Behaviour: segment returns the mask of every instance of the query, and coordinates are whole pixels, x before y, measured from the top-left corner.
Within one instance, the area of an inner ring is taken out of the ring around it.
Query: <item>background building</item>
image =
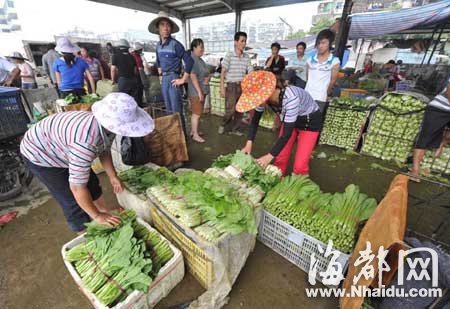
[[[18,21],[18,17],[16,9],[13,0],[0,0],[0,32],[7,33],[8,33],[21,30],[21,27]]]

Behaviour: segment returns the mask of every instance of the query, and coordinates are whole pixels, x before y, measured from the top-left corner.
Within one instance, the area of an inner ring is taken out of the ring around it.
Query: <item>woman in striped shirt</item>
[[[118,217],[108,214],[99,181],[91,168],[92,162],[98,156],[116,193],[123,191],[123,186],[117,175],[112,163],[110,148],[116,134],[133,137],[145,136],[153,130],[154,124],[150,116],[143,110],[139,108],[133,98],[123,93],[112,93],[92,106],[92,112],[68,112],[60,113],[50,116],[39,122],[27,131],[20,145],[21,153],[25,163],[34,175],[45,184],[53,196],[61,206],[69,226],[72,230],[79,233],[83,232],[85,228],[84,224],[92,219],[98,223],[113,226],[120,222]]]
[[[260,165],[265,167],[275,158],[274,165],[278,167],[285,176],[293,145],[297,140],[297,148],[293,170],[294,174],[308,175],[309,171],[309,160],[312,152],[317,142],[323,124],[321,113],[317,104],[311,96],[303,89],[287,84],[288,76],[284,71],[280,79],[276,80],[270,72],[258,71],[247,76],[242,83],[243,93],[238,103],[237,109],[241,112],[255,107],[255,113],[250,125],[247,142],[242,151],[249,154],[251,153],[254,139],[257,131],[258,125],[265,108],[270,107],[281,108],[281,115],[282,125],[280,131],[279,137],[277,141],[270,152],[257,160]],[[254,93],[259,93],[259,96],[255,96]],[[247,88],[247,84],[252,85]],[[265,95],[260,92],[266,93]],[[263,105],[267,102],[266,106]]]

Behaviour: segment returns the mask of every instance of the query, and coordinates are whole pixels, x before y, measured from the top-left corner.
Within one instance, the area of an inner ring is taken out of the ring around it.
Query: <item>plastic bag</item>
[[[145,143],[143,137],[122,137],[121,142],[121,154],[122,160],[124,164],[133,166],[146,164],[146,163],[150,162],[151,158],[151,153],[149,147]]]

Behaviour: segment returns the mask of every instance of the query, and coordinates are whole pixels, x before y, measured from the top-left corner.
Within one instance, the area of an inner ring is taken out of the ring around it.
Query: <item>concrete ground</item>
[[[63,244],[76,237],[67,227],[61,210],[52,198],[9,223],[0,229],[0,308],[16,309],[31,308],[41,309],[54,308],[90,308],[90,304],[77,287],[64,266],[60,251]],[[338,303],[337,299],[308,299],[305,295],[304,289],[307,283],[307,274],[259,242],[255,247],[232,290],[227,308],[336,308]],[[387,164],[367,157],[345,155],[334,147],[319,146],[315,153],[326,152],[327,159],[313,159],[311,163],[311,178],[319,184],[324,191],[341,191],[350,183],[358,184],[362,191],[380,200],[383,196],[395,174],[372,169],[369,164],[374,163]],[[431,237],[443,243],[444,248],[448,249],[450,230],[448,223],[437,230],[440,222],[449,215],[445,205],[450,205],[450,193],[447,187],[422,182],[421,184],[410,184],[410,200],[408,212],[408,227],[424,237]],[[217,135],[219,118],[208,116],[203,119],[201,126],[207,140],[205,144],[188,144],[191,160],[185,167],[200,169],[206,169],[217,155],[231,152],[243,146],[245,138],[227,135]],[[197,297],[204,291],[191,275],[187,274],[182,282],[159,304],[157,308],[173,308]],[[267,152],[274,140],[274,133],[267,130],[260,130],[257,137],[254,155],[258,156]],[[11,206],[23,206],[45,200],[45,192],[39,191]],[[117,207],[117,202],[104,174],[101,179],[109,207]]]

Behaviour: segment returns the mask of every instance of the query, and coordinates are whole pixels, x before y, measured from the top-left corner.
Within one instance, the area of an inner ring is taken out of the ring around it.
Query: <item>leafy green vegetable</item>
[[[172,181],[176,179],[176,176],[166,168],[164,167],[154,170],[145,166],[141,166],[139,167],[134,167],[128,170],[123,171],[119,173],[119,177],[124,183],[128,190],[134,193],[145,194],[147,189],[150,187]]]
[[[65,101],[67,105],[78,103],[78,98],[74,95],[71,93],[63,99],[65,100]]]
[[[89,95],[82,96],[81,99],[81,103],[94,103],[102,99],[96,94],[87,94]]]
[[[359,222],[367,219],[372,213],[377,205],[375,200],[360,192],[358,187],[354,185],[347,186],[345,192],[332,194],[328,193],[322,193],[319,187],[307,177],[293,175],[284,178],[278,185],[269,192],[264,202],[266,210],[296,228],[326,243],[328,240],[332,240],[335,248],[344,252],[351,252],[354,242],[356,229]]]
[[[111,228],[93,222],[86,224],[87,228],[85,236],[85,242],[67,251],[65,255],[67,260],[71,262],[80,276],[86,288],[92,292],[106,306],[113,305],[125,299],[128,294],[135,290],[147,292],[150,285],[158,273],[160,268],[174,256],[166,240],[162,239],[155,231],[150,232],[143,226],[137,223],[135,213],[131,210],[127,210],[121,213],[121,225]]]
[[[234,156],[234,154],[229,154],[227,155],[221,155],[214,160],[211,167],[222,168],[222,169],[230,165]]]
[[[155,198],[173,215],[189,227],[195,227],[205,223],[204,228],[194,229],[199,231],[199,235],[205,235],[205,239],[210,240],[214,239],[225,233],[238,234],[244,232],[255,234],[257,230],[253,208],[249,203],[240,196],[233,186],[219,178],[214,177],[197,171],[190,171],[177,175],[176,181],[149,188],[148,194]]]

